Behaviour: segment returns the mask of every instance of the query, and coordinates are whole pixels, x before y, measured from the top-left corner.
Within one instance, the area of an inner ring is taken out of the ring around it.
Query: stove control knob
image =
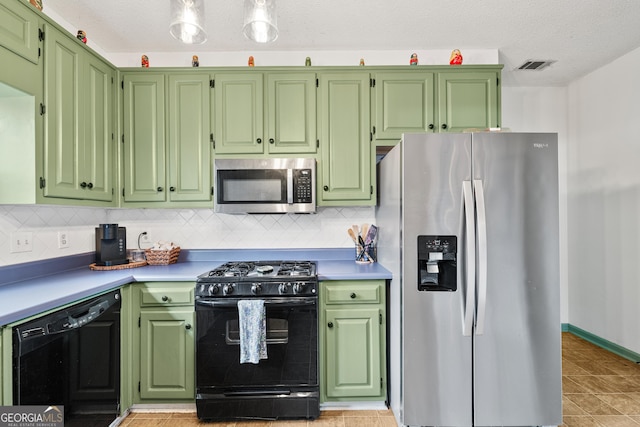
[[[255,295],[259,294],[261,292],[262,288],[260,284],[256,283],[253,283],[251,287],[251,293]]]
[[[289,289],[289,286],[285,283],[281,283],[278,288],[280,294],[284,294],[288,293]]]
[[[225,284],[223,288],[223,293],[224,295],[228,295],[232,293],[233,293],[233,285],[231,284]]]
[[[210,284],[208,288],[208,295],[211,296],[219,292],[219,285],[217,284]]]
[[[293,284],[293,290],[295,294],[297,294],[303,291],[304,285],[304,283],[300,282]]]

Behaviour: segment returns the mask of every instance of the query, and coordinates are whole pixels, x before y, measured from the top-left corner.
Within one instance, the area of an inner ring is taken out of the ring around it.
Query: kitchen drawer
[[[332,281],[323,285],[321,290],[325,304],[377,304],[382,301],[382,297],[381,293],[384,287],[380,283],[368,281],[364,282],[354,281]]]
[[[144,288],[140,289],[140,307],[155,306],[167,306],[190,305],[194,304],[194,286],[192,285],[188,287],[178,287],[174,285],[158,286]]]

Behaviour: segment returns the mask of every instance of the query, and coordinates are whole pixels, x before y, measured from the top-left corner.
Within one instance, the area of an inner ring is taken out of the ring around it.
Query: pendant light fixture
[[[244,0],[244,20],[243,33],[249,39],[259,43],[265,43],[275,41],[278,36],[277,20],[275,4],[275,0]]]
[[[173,37],[181,41],[186,44],[203,44],[207,39],[207,35],[204,29],[204,0],[170,0],[170,10],[171,14],[170,33]]]

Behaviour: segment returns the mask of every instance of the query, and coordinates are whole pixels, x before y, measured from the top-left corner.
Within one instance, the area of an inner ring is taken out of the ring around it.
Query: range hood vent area
[[[527,70],[540,71],[546,68],[556,62],[555,60],[528,60],[515,69],[520,70]]]

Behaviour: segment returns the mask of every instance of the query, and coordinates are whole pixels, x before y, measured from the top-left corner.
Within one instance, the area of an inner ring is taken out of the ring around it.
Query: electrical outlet
[[[10,250],[11,253],[27,252],[31,252],[33,249],[33,241],[32,243],[33,233],[31,232],[13,232],[10,236],[11,239]]]
[[[58,237],[58,248],[62,249],[64,248],[68,248],[70,244],[69,239],[69,235],[67,231],[58,231],[57,235]]]

